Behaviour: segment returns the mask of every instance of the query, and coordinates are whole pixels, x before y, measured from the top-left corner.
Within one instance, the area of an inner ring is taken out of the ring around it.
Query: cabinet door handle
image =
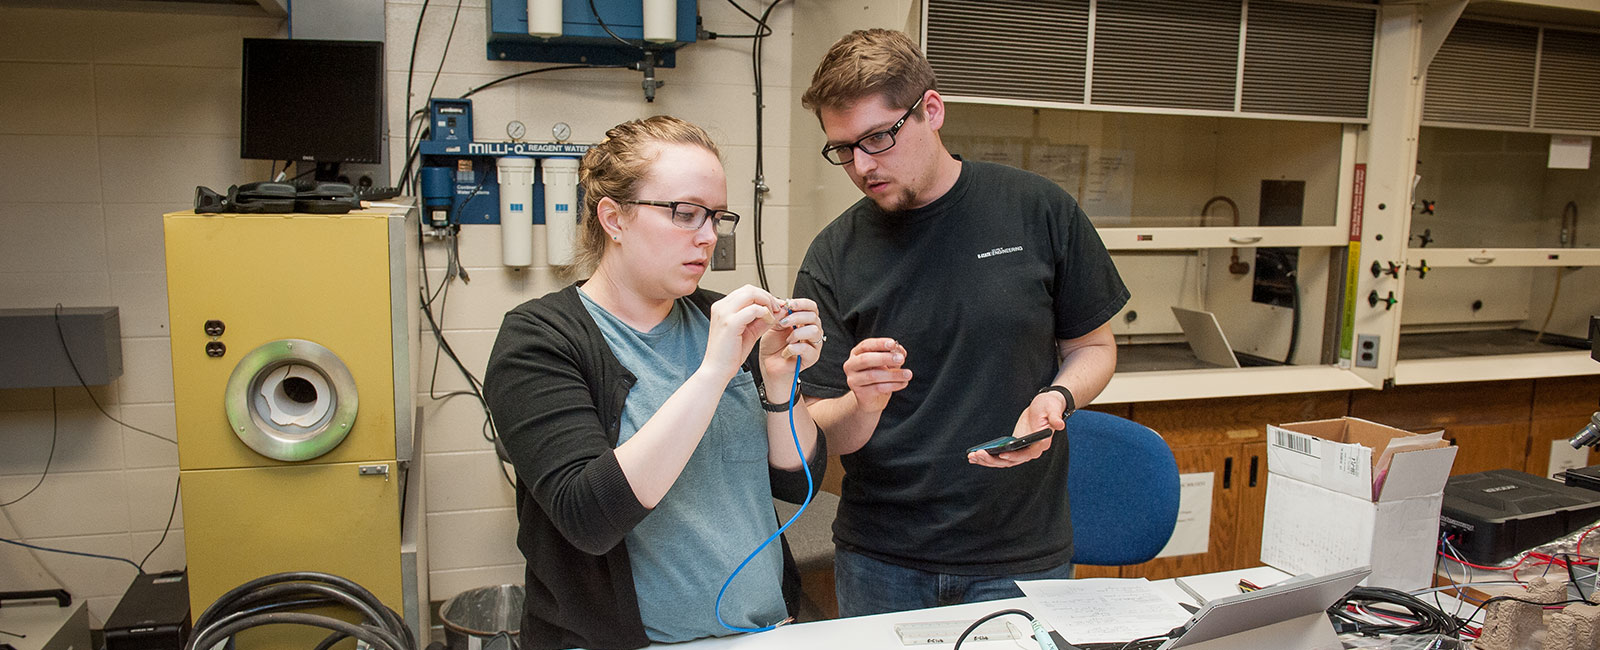
[[[1229,239],[1231,243],[1243,245],[1253,244],[1261,241],[1263,236],[1230,236]]]
[[[1234,459],[1231,456],[1226,458],[1225,457],[1223,473],[1223,489],[1231,489],[1231,477],[1233,470]]]
[[[1257,488],[1258,482],[1259,456],[1252,456],[1250,462],[1248,487]]]
[[[1492,256],[1476,256],[1474,257],[1469,257],[1468,261],[1473,264],[1482,265],[1492,264],[1496,258]]]

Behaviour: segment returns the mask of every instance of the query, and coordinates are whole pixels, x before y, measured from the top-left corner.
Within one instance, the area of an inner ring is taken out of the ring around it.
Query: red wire
[[[1528,559],[1526,556],[1516,564],[1508,567],[1499,567],[1485,566],[1471,563],[1444,552],[1440,550],[1439,555],[1445,558],[1465,566],[1482,570],[1495,571],[1503,571],[1512,570],[1516,568]]]
[[[1412,619],[1406,619],[1386,614],[1379,611],[1364,607],[1350,606],[1350,610],[1362,613],[1392,621],[1414,625],[1419,621]]]

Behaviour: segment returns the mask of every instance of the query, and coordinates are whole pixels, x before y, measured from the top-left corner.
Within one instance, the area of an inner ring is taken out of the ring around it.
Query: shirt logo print
[[[984,259],[1000,255],[1023,251],[1023,247],[1019,246],[1013,246],[1011,247],[997,247],[985,252],[977,254],[977,259]]]

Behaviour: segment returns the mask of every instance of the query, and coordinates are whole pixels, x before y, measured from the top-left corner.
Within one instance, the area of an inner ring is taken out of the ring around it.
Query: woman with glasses
[[[748,285],[723,296],[698,288],[719,234],[731,234],[739,216],[727,211],[726,181],[717,148],[703,129],[675,118],[659,116],[617,125],[582,160],[579,176],[584,195],[573,274],[590,273],[587,279],[517,307],[506,315],[489,361],[484,388],[492,415],[517,475],[518,545],[526,560],[526,607],[520,634],[522,648],[638,648],[653,642],[683,641],[777,623],[788,616],[785,595],[797,584],[787,549],[773,544],[749,562],[718,598],[734,567],[778,529],[772,497],[799,503],[809,495],[803,465],[820,478],[827,454],[802,401],[789,405],[797,364],[808,367],[818,358],[823,340],[815,305],[809,300],[782,300]]]

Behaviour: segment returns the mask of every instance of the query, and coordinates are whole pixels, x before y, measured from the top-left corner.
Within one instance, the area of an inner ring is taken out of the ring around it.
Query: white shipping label
[[[1361,465],[1363,461],[1363,456],[1360,452],[1360,448],[1351,446],[1339,446],[1338,451],[1336,471],[1351,477],[1359,477],[1361,473]]]

